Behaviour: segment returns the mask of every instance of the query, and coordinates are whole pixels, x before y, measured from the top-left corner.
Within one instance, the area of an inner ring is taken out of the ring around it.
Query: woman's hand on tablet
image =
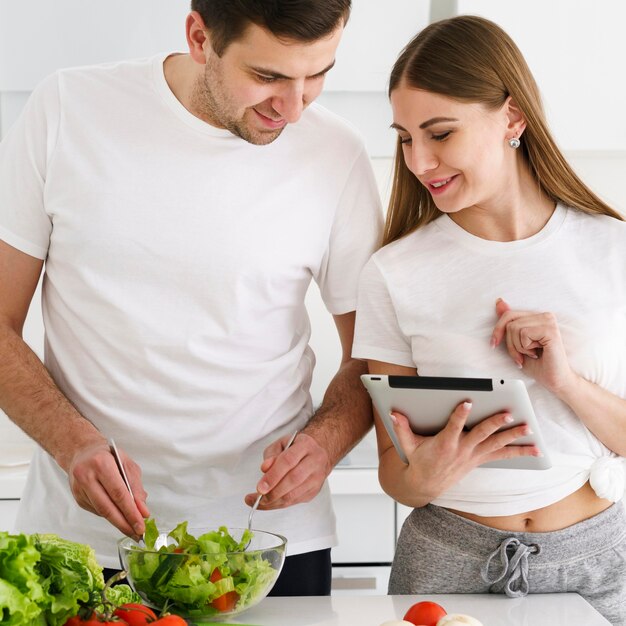
[[[550,391],[557,394],[573,382],[576,377],[570,366],[562,341],[558,324],[554,314],[547,312],[540,313],[514,310],[502,299],[497,299],[496,304],[496,313],[499,318],[492,333],[491,346],[495,348],[504,343],[510,356],[522,370]]]
[[[509,413],[498,413],[483,420],[467,431],[466,423],[472,407],[471,402],[463,402],[458,405],[452,413],[446,426],[434,436],[423,436],[415,434],[411,429],[407,417],[399,412],[391,412],[395,434],[409,462],[409,470],[417,490],[428,497],[428,501],[434,499],[458,482],[473,469],[487,462],[523,456],[540,456],[540,450],[534,445],[514,445],[515,440],[530,433],[529,427],[525,424],[497,432],[500,428],[505,427],[513,421]]]

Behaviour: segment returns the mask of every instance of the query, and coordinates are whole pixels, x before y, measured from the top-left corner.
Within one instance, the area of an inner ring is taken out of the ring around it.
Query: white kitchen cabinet
[[[383,595],[387,594],[388,585],[391,567],[386,565],[380,566],[350,566],[334,565],[333,570],[331,596],[378,595]]]
[[[393,558],[395,547],[395,502],[383,492],[378,480],[376,442],[372,431],[368,436],[342,460],[330,475],[329,482],[337,523],[337,530],[339,545],[332,550],[333,563],[345,566],[364,564],[389,564]]]
[[[19,502],[25,486],[28,469],[35,445],[30,439],[0,412],[0,531],[14,532],[15,524]]]
[[[395,532],[396,540],[400,533],[402,526],[404,522],[408,516],[414,509],[410,507],[405,506],[401,504],[396,503],[396,519]]]
[[[333,494],[333,504],[337,520],[338,545],[330,551],[333,565],[331,588],[332,595],[383,595],[387,593],[391,562],[394,554],[396,538],[395,533],[395,502],[381,492],[377,493]],[[332,472],[348,474],[353,470],[339,470]],[[371,478],[375,480],[375,471],[369,470]],[[373,489],[378,485],[372,481]]]
[[[370,564],[387,563],[392,562],[395,546],[395,506],[393,500],[383,494],[374,495],[370,494],[347,495],[333,496],[333,503],[337,520],[337,531],[340,544],[332,550],[333,563],[344,564],[353,564],[366,563]]]
[[[378,480],[376,442],[373,431],[337,465],[329,477],[329,482],[337,523],[338,546],[332,549],[332,595],[385,595],[387,591],[391,563],[394,555],[396,539],[395,531],[396,517],[395,502],[383,492]]]
[[[19,499],[0,499],[0,531],[4,531],[13,532],[15,522],[17,514],[17,510],[19,505]]]

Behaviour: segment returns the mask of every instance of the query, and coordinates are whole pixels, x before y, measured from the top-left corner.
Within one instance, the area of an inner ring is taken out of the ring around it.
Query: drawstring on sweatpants
[[[508,597],[514,598],[526,596],[529,592],[528,571],[528,557],[532,554],[539,554],[540,546],[536,544],[525,545],[515,538],[508,538],[502,542],[498,548],[490,555],[486,563],[481,570],[481,575],[484,581],[491,584],[490,591],[496,593],[504,592]],[[497,556],[500,560],[500,570],[490,575],[491,564]]]

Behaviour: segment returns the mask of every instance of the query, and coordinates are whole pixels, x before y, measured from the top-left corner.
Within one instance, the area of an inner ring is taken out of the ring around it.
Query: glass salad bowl
[[[180,615],[191,624],[219,621],[247,610],[265,598],[272,588],[283,566],[287,539],[282,536],[264,531],[221,527],[217,530],[205,528],[188,528],[185,521],[169,533],[158,533],[153,520],[147,520],[145,541],[137,542],[127,537],[117,542],[121,566],[127,573],[128,582],[147,604],[157,609]]]

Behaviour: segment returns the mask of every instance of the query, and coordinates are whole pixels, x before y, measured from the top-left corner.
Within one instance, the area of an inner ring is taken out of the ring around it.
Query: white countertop
[[[521,599],[511,599],[501,595],[466,595],[401,596],[351,596],[266,598],[258,605],[240,615],[238,619],[228,620],[234,624],[252,624],[262,626],[379,626],[387,620],[402,619],[407,609],[416,602],[423,600],[435,601],[449,613],[463,613],[471,615],[478,619],[486,626],[611,626],[609,622],[605,619],[577,594],[534,594]]]

